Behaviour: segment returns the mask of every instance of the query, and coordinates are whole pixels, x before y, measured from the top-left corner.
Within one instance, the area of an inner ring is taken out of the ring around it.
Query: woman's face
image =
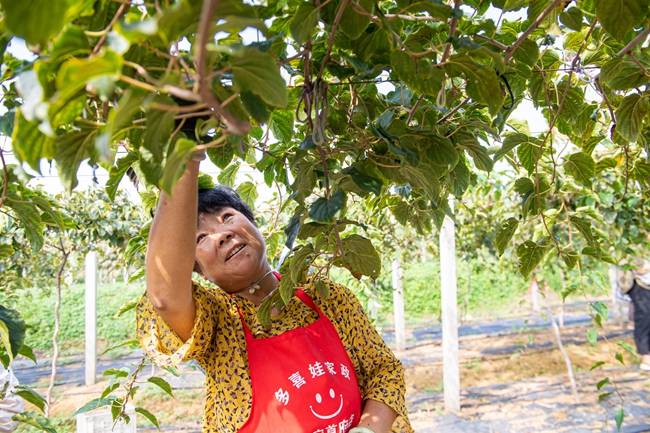
[[[227,292],[233,292],[246,287],[255,282],[266,272],[268,267],[265,251],[266,247],[262,236],[256,226],[241,213],[230,207],[226,207],[213,214],[200,214],[198,218],[196,237],[196,254],[195,258],[200,272],[204,277],[214,283]]]

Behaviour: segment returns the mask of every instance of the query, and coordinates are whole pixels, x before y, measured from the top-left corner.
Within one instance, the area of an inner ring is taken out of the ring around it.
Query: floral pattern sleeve
[[[211,349],[210,345],[213,338],[213,333],[218,320],[218,313],[220,309],[213,293],[194,282],[193,287],[193,294],[196,310],[196,316],[194,326],[190,338],[184,342],[173,330],[156,312],[147,295],[143,295],[136,307],[136,315],[137,337],[140,343],[148,355],[160,366],[175,366],[179,363],[193,359],[199,359],[208,355]]]

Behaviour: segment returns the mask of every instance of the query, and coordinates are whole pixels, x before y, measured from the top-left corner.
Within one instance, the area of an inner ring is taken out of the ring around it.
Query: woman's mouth
[[[243,249],[244,249],[246,245],[240,245],[231,251],[231,252],[228,256],[225,261],[227,261],[229,260],[237,254]]]

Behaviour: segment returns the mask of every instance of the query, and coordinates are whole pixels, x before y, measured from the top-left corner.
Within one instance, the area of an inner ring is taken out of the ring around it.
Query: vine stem
[[[2,194],[0,198],[0,208],[1,208],[6,200],[7,196],[8,186],[8,171],[6,166],[6,162],[5,162],[3,150],[0,147],[0,160],[2,161],[3,167],[3,175],[4,181],[3,185]]]
[[[539,179],[539,160],[543,150],[552,133],[554,127],[560,115],[566,100],[571,84],[571,80],[573,76],[574,70],[580,58],[580,56],[590,37],[594,29],[597,22],[597,18],[594,18],[593,22],[585,38],[577,52],[575,57],[572,62],[567,81],[564,91],[556,112],[549,127],[549,130],[539,148],[536,156],[535,165],[535,184],[538,207],[538,211],[544,226],[550,238],[555,244],[559,254],[561,252],[561,248],[557,239],[553,237],[547,224],[541,204],[541,199]]]
[[[196,44],[198,48],[195,58],[196,60],[196,68],[197,82],[199,83],[198,90],[202,99],[215,113],[221,117],[226,126],[227,131],[244,137],[252,127],[250,123],[242,121],[236,118],[227,110],[223,108],[212,92],[206,80],[206,55],[207,49],[206,47],[211,20],[219,4],[219,0],[203,0],[202,7]]]
[[[143,369],[147,358],[144,356],[136,369],[130,382],[125,386],[126,394],[120,412],[116,418],[116,422],[120,417],[126,416],[126,410],[127,404],[131,396],[132,391],[138,375],[141,370]]]
[[[331,193],[329,181],[329,177],[327,165],[327,156],[322,146],[318,146],[319,153],[324,172],[324,178],[326,193],[326,199],[329,200],[331,196]],[[338,222],[334,221],[334,226],[337,244],[341,256],[342,258],[345,254],[339,232],[337,223]]]
[[[450,118],[452,116],[470,101],[470,100],[469,96],[462,101],[447,114],[440,119],[436,122],[436,125],[438,125]]]
[[[526,31],[508,48],[506,56],[504,60],[506,64],[511,60],[513,54],[516,50],[527,37],[536,29],[537,29],[553,10],[566,1],[567,0],[553,0],[553,2],[546,8]]]
[[[56,292],[56,297],[54,309],[54,316],[53,349],[52,365],[51,370],[50,382],[47,390],[46,397],[45,418],[49,417],[50,408],[51,408],[52,393],[55,382],[57,367],[57,363],[59,355],[58,337],[60,329],[60,321],[59,312],[61,301],[61,285],[62,275],[70,252],[65,250],[61,238],[59,238],[59,242],[60,246],[58,248],[62,255],[61,262],[57,273]]]
[[[556,343],[565,361],[568,376],[570,381],[571,387],[576,403],[580,404],[580,399],[576,383],[571,360],[566,351],[563,344],[559,327],[556,322],[548,299],[548,290],[545,283],[545,290],[546,294],[545,298],[548,318],[551,322],[552,327],[556,341]]]
[[[650,27],[648,27],[636,37],[620,51],[615,55],[620,58],[629,53],[639,44],[643,42],[650,34]]]
[[[268,240],[276,229],[282,209],[283,201],[282,195],[279,183],[278,182],[274,180],[275,185],[278,191],[279,199],[279,201],[278,210],[274,219],[273,227],[269,234],[264,240]]]
[[[408,125],[412,120],[415,114],[415,112],[421,103],[424,98],[424,93],[418,99],[410,111],[406,124]],[[456,31],[458,23],[458,19],[455,15],[450,22],[449,39],[453,37]],[[445,63],[448,59],[451,53],[451,43],[447,43],[444,51],[443,55],[439,64]],[[455,0],[455,9],[459,9],[462,3],[462,0]],[[443,87],[441,91],[445,91],[443,81]]]
[[[100,39],[94,48],[91,54],[97,54],[106,41],[108,33],[112,28],[115,24],[119,18],[124,12],[127,6],[131,6],[130,2],[128,3],[122,3],[118,9],[116,13],[104,31],[101,32],[103,33],[100,38]]]
[[[332,29],[330,33],[327,51],[323,61],[318,75],[318,79],[322,78],[325,68],[327,64],[330,60],[331,52],[333,47],[336,31],[339,23],[342,17],[344,11],[347,5],[349,0],[343,0],[340,6],[336,16],[332,24]]]

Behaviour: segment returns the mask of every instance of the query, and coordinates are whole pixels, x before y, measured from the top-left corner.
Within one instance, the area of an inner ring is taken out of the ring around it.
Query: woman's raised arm
[[[146,288],[148,296],[157,313],[177,334],[184,341],[190,338],[196,314],[192,291],[192,282],[191,278],[195,260],[197,214],[199,161],[190,161],[184,175],[174,188],[171,197],[162,192],[149,236],[146,259]]]

